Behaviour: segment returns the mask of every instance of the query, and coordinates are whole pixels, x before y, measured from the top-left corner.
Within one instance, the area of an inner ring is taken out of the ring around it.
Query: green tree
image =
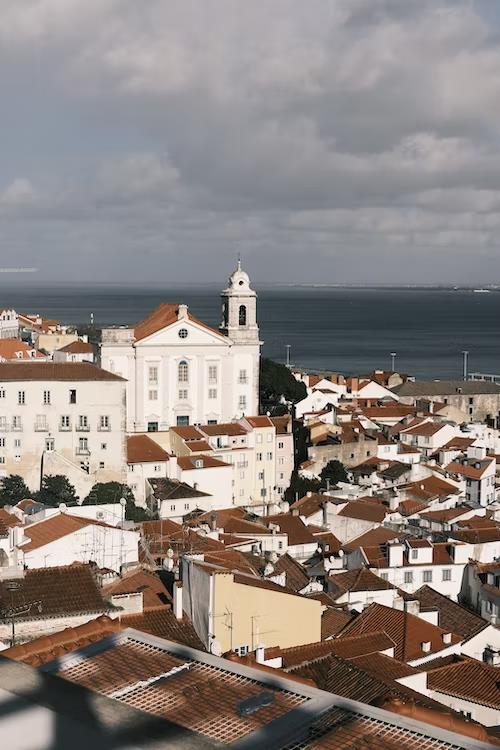
[[[133,502],[127,502],[125,510],[125,519],[137,522],[152,520],[153,516],[149,513],[143,508],[137,505]]]
[[[23,478],[19,475],[10,475],[0,480],[0,507],[7,505],[15,505],[20,501],[27,498],[31,498],[32,494],[30,490],[27,486]]]
[[[346,470],[343,464],[337,460],[330,460],[322,470],[320,475],[321,483],[325,486],[329,480],[330,485],[335,485],[341,482],[348,482],[348,478]]]
[[[56,507],[61,503],[71,506],[76,504],[78,499],[74,486],[69,481],[65,475],[45,475],[42,480],[42,485],[40,490],[37,494],[37,500],[49,506]]]
[[[82,505],[108,504],[119,503],[121,497],[125,498],[127,502],[135,503],[135,499],[132,491],[129,486],[115,481],[104,483],[96,483],[91,489],[88,496],[84,500]]]
[[[291,477],[290,484],[284,494],[284,499],[290,504],[303,497],[309,491],[314,492],[318,492],[321,486],[320,480],[316,479],[309,479],[301,477],[295,469]]]
[[[304,384],[297,381],[287,367],[270,359],[262,358],[260,365],[260,402],[264,409],[276,407],[281,403],[282,398],[289,402],[295,403],[305,398],[307,392]]]

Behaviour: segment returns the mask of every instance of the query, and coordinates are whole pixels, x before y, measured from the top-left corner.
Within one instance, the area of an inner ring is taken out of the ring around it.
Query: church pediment
[[[143,346],[184,346],[187,348],[191,346],[214,346],[227,347],[231,345],[230,340],[221,334],[200,322],[195,321],[188,317],[182,319],[176,320],[135,343],[136,348]]]

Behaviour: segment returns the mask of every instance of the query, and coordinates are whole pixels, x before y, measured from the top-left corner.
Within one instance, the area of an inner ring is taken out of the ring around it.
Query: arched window
[[[246,306],[244,305],[240,305],[239,310],[239,325],[241,326],[245,326],[247,322],[247,313]]]
[[[178,368],[178,382],[183,383],[187,383],[189,378],[189,370],[188,363],[184,360],[179,363]]]

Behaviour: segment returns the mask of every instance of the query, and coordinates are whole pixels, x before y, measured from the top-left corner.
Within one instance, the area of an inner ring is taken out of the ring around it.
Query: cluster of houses
[[[4,310],[0,319],[0,472],[21,475],[34,489],[42,474],[65,474],[83,499],[95,483],[114,481],[128,485],[150,521],[126,521],[124,500],[107,504],[48,507],[27,497],[0,509],[0,663],[3,689],[8,691],[13,670],[37,670],[50,674],[43,705],[59,713],[60,680],[72,682],[76,709],[92,691],[133,724],[135,708],[152,715],[172,747],[189,746],[193,730],[200,747],[218,746],[321,749],[365,747],[454,749],[500,747],[500,431],[500,385],[484,381],[417,381],[407,375],[378,371],[359,377],[294,373],[307,392],[292,414],[276,417],[258,413],[259,337],[255,293],[239,263],[224,292],[221,328],[215,330],[193,316],[185,305],[162,305],[137,325],[104,330],[97,364],[76,351],[85,341],[66,342],[57,349],[40,345],[40,336],[69,336],[53,322]],[[333,460],[346,469],[345,481],[325,482],[320,477]],[[2,356],[2,345],[17,340],[20,356]],[[61,358],[61,350],[72,346],[79,359]],[[39,336],[28,341],[24,332],[30,327]],[[311,487],[291,496],[290,487]],[[34,354],[22,355],[24,345],[33,347]]]

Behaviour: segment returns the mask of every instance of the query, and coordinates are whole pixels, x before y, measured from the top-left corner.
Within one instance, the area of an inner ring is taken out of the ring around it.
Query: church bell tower
[[[227,336],[236,344],[260,345],[259,336],[259,330],[256,316],[257,294],[250,286],[250,280],[248,274],[242,270],[241,261],[238,260],[237,268],[229,278],[229,286],[221,293],[222,303],[222,321],[220,327],[220,332]]]

